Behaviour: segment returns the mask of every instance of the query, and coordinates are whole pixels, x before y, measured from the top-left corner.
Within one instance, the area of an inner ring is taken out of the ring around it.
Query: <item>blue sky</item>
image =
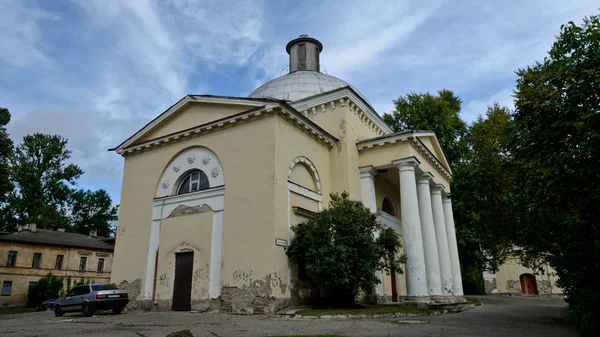
[[[446,0],[360,1],[271,1],[153,0],[101,0],[59,1],[0,0],[0,105],[12,111],[13,119],[8,129],[16,143],[26,134],[35,132],[56,133],[68,138],[73,160],[86,171],[80,182],[82,188],[107,189],[117,204],[120,196],[123,158],[105,149],[115,146],[187,93],[245,96],[262,83],[279,75],[288,62],[284,44],[303,33],[321,40],[324,46],[321,61],[330,75],[340,77],[361,90],[380,114],[391,111],[394,100],[401,94],[451,89],[463,99],[462,118],[473,122],[493,101],[512,107],[511,95],[516,77],[514,71],[544,58],[562,24],[572,20],[578,24],[584,16],[599,13],[597,0],[457,1]]]

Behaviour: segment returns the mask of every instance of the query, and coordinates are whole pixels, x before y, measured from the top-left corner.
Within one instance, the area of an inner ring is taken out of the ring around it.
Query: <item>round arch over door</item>
[[[521,290],[523,295],[538,295],[538,292],[536,279],[534,275],[530,274],[521,274],[520,277]]]

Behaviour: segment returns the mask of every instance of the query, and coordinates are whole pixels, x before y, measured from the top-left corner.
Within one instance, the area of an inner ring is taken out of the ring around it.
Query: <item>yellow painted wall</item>
[[[156,126],[134,144],[157,138],[170,134],[197,126],[255,108],[254,106],[234,105],[203,103],[191,102]]]
[[[175,269],[176,253],[188,251],[192,251],[194,255],[191,301],[207,300],[209,296],[210,264],[213,212],[208,212],[174,217],[165,219],[161,221],[157,279],[156,286],[156,300],[168,299],[172,299],[175,277]]]
[[[328,204],[331,187],[329,178],[330,168],[330,149],[317,141],[283,119],[278,119],[275,128],[275,148],[273,185],[275,196],[272,207],[275,217],[273,223],[274,228],[271,244],[273,246],[276,238],[287,239],[288,235],[288,220],[293,226],[296,217],[291,211],[292,206],[299,206],[311,210],[318,211],[318,203],[290,192],[290,205],[288,206],[288,176],[289,167],[295,158],[303,156],[309,159],[315,167],[320,177],[324,205]],[[284,250],[277,246],[274,251],[273,270],[279,278],[285,281],[285,290],[277,289],[274,295],[278,297],[288,297],[289,282],[288,277],[288,260]],[[309,184],[305,176],[301,183]],[[304,169],[299,162],[295,167],[294,172],[299,166]],[[291,176],[295,178],[295,171]]]
[[[12,287],[11,296],[0,296],[0,302],[25,303],[29,282],[36,282],[48,273],[64,278],[64,289],[67,289],[67,277],[71,278],[71,286],[78,284],[83,278],[84,282],[105,283],[109,281],[112,264],[112,252],[83,248],[74,248],[58,246],[39,245],[11,242],[0,242],[0,286],[5,281],[12,281]],[[17,258],[15,267],[7,267],[8,251],[17,251]],[[40,268],[32,268],[34,253],[42,253]],[[87,271],[79,272],[80,256],[87,256]],[[98,274],[97,269],[98,258],[105,258],[104,272]],[[64,255],[62,270],[55,269],[57,255]]]
[[[125,157],[125,163],[118,231],[115,253],[116,258],[112,278],[116,282],[142,280],[142,290],[144,286],[153,201],[161,174],[173,157],[183,150],[195,146],[204,146],[215,152],[222,162],[225,182],[225,205],[223,233],[222,268],[221,282],[225,286],[234,286],[249,285],[253,280],[262,279],[272,271],[271,265],[274,244],[273,235],[274,174],[275,128],[279,117],[271,116],[221,131],[187,139],[164,146]],[[251,271],[252,277],[247,280],[242,280],[235,275]]]
[[[292,172],[291,179],[289,179],[293,182],[310,190],[317,192],[317,184],[307,166],[299,162],[294,168]]]

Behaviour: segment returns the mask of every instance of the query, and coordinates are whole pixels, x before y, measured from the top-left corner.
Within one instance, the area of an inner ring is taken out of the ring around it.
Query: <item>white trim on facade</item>
[[[332,103],[334,104],[330,108],[335,109],[335,102],[339,101],[341,106],[348,106],[354,111],[361,116],[364,115],[372,124],[376,125],[382,135],[393,133],[392,129],[386,124],[372,107],[367,103],[353,90],[349,87],[343,87],[329,92],[302,99],[290,104],[298,111],[307,111],[319,106],[324,113],[323,108]]]
[[[321,194],[317,193],[297,184],[293,183],[295,182],[288,181],[288,190],[297,194],[318,202],[321,203],[323,199]]]

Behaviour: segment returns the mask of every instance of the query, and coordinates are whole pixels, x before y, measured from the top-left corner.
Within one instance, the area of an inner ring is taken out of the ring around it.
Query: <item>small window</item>
[[[34,253],[33,261],[32,264],[32,268],[37,268],[38,270],[41,266],[41,260],[42,254],[40,253]]]
[[[16,264],[17,255],[17,251],[9,251],[8,254],[7,263],[7,267],[14,267]]]
[[[85,285],[80,287],[79,294],[82,295],[89,294],[90,292],[90,287],[89,285]]]
[[[60,270],[62,269],[63,263],[64,255],[57,255],[55,266],[55,269]]]
[[[194,192],[207,189],[210,187],[207,175],[201,170],[197,170],[188,174],[183,180],[179,187],[178,194],[182,194]]]
[[[9,296],[11,295],[12,285],[12,281],[3,281],[1,293],[1,296]]]
[[[80,259],[79,267],[79,271],[85,271],[87,266],[87,257],[85,256],[81,256]]]
[[[36,285],[38,283],[36,282],[29,282],[28,287],[29,288],[30,288]]]
[[[104,265],[105,259],[103,258],[98,258],[97,269],[97,273],[103,273],[104,271]]]
[[[392,200],[388,197],[384,197],[381,210],[386,213],[390,215],[394,216],[396,215],[395,212]]]

